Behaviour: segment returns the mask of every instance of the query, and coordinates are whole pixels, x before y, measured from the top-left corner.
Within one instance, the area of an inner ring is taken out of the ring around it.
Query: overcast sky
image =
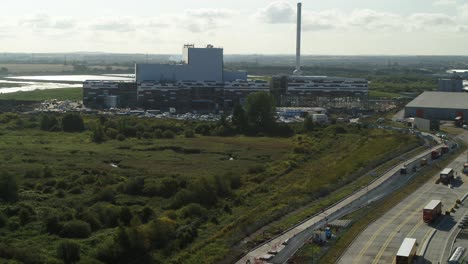
[[[46,0],[2,0],[0,22],[0,52],[57,52],[98,51],[120,53],[141,53],[180,54],[183,43],[194,43],[197,47],[209,44],[224,47],[226,54],[293,54],[295,50],[295,23],[296,1],[250,0]],[[303,0],[303,53],[323,55],[468,55],[468,0]]]

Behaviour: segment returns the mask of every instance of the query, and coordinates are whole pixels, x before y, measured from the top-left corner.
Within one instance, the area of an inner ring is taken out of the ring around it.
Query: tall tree
[[[248,124],[246,114],[243,108],[240,104],[236,104],[233,110],[232,119],[232,123],[238,132],[245,132],[247,128]]]
[[[264,92],[258,92],[251,94],[247,97],[246,108],[246,112],[248,120],[249,125],[252,130],[256,132],[264,132],[268,133],[272,131],[275,127],[276,110],[274,97],[268,93]]]

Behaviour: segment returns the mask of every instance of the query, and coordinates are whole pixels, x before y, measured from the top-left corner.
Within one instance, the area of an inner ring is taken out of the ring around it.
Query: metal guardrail
[[[398,164],[394,166],[393,166],[382,173],[381,173],[379,177],[377,177],[370,182],[364,187],[363,187],[344,197],[338,201],[327,207],[323,209],[322,210],[322,211],[326,211],[337,205],[352,196],[366,189],[370,185],[381,178],[382,176],[395,169],[399,167],[401,167],[401,163]],[[319,216],[323,212],[319,212],[292,226],[274,237],[270,239],[265,241],[251,249],[249,252],[254,251],[259,248],[269,243],[275,239],[287,233],[297,227],[314,218],[315,217]],[[442,147],[442,145],[437,145],[439,146],[431,147],[430,150],[432,151],[433,149]],[[244,253],[239,259],[239,260],[246,256],[249,253]],[[309,229],[310,227],[306,228],[304,231]],[[431,153],[428,153],[424,155],[427,155]],[[411,152],[412,151],[408,151],[407,153]],[[420,153],[415,156],[422,154]],[[393,175],[389,177],[389,178],[393,176]],[[412,163],[415,162],[414,160]],[[349,214],[350,212],[346,213]],[[337,213],[336,211],[335,214]]]

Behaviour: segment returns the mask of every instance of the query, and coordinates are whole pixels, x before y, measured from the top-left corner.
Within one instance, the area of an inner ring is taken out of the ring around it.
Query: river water
[[[73,88],[82,87],[80,83],[88,80],[105,80],[112,81],[110,80],[120,81],[133,80],[132,75],[123,74],[121,75],[64,75],[42,76],[23,76],[7,77],[3,79],[0,79],[0,93],[10,93],[22,91],[44,90],[49,89],[69,88]],[[75,84],[70,84],[70,82],[78,82]]]

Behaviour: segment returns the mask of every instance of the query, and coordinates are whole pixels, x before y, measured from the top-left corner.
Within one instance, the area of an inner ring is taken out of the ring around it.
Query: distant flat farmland
[[[55,64],[0,64],[0,68],[3,67],[7,68],[10,73],[16,73],[23,74],[27,73],[52,72],[56,73],[57,72],[67,71],[69,72],[73,71],[73,66],[71,65]]]
[[[65,72],[70,73],[74,71],[73,65],[55,64],[0,64],[0,68],[4,67],[8,69],[9,73],[20,74],[54,73],[58,73]],[[107,66],[103,65],[96,65],[94,66],[89,66],[90,69],[95,70],[106,70]],[[128,70],[132,71],[132,69],[128,67],[120,66],[111,66],[111,70]]]

